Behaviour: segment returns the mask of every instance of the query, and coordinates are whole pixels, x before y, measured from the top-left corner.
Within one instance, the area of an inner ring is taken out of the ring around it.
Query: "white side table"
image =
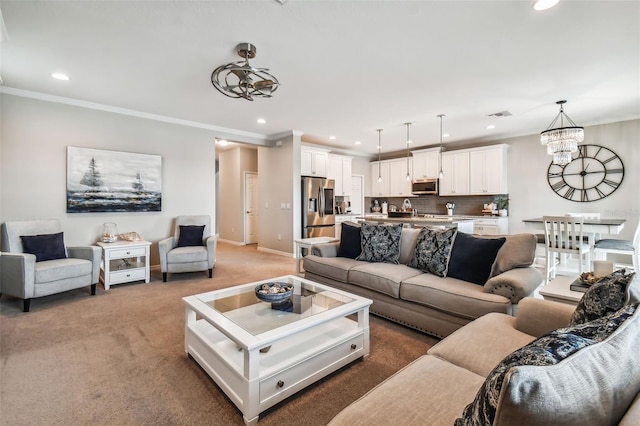
[[[106,243],[100,242],[96,243],[103,249],[103,255],[101,271],[101,278],[103,282],[105,290],[109,290],[111,285],[142,280],[149,284],[150,279],[150,247],[151,243],[145,240],[132,242],[120,240],[112,243]]]
[[[295,245],[295,249],[296,269],[298,275],[301,275],[300,261],[302,258],[302,249],[304,248],[308,249],[314,244],[318,244],[339,241],[337,238],[331,237],[314,237],[312,238],[308,238],[298,239],[294,240]]]
[[[546,300],[550,300],[567,304],[577,305],[584,293],[570,290],[570,285],[576,280],[576,276],[562,276],[558,275],[545,286],[540,287],[539,294]]]

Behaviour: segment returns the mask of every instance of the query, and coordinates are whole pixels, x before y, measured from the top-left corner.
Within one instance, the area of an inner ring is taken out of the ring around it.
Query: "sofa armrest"
[[[332,242],[328,243],[315,244],[310,247],[310,254],[322,257],[337,257],[338,248],[339,246],[339,242]]]
[[[169,237],[164,239],[163,239],[158,242],[159,256],[160,264],[162,272],[168,272],[168,267],[167,256],[169,251],[176,247],[176,241],[174,237]]]
[[[5,252],[0,255],[0,293],[6,294],[24,299],[28,299],[34,296],[35,271],[36,255],[25,253],[11,253]]]
[[[542,281],[542,274],[536,268],[530,267],[525,268],[517,268],[506,271],[491,278],[484,284],[484,291],[489,293],[501,295],[509,299],[514,305],[522,299],[532,294]]]
[[[216,255],[216,250],[217,240],[216,236],[209,236],[206,240],[206,241],[205,245],[207,250],[208,256],[208,261],[209,269],[213,269],[215,267]]]
[[[92,262],[92,277],[91,284],[97,284],[99,280],[100,273],[100,269],[102,257],[102,249],[98,246],[76,246],[74,247],[67,247],[67,251],[70,258],[75,258],[84,259]]]
[[[556,329],[568,326],[570,320],[572,315],[575,310],[575,306],[563,303],[529,297],[520,300],[516,315],[516,329],[527,334],[539,337],[547,333]]]

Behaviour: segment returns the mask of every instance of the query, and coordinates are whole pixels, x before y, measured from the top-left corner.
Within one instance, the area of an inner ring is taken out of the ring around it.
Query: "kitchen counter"
[[[390,218],[382,214],[367,214],[364,216],[358,216],[356,220],[381,223],[400,223],[421,226],[453,227],[457,227],[461,231],[467,233],[474,233],[474,222],[481,217],[459,216],[435,215],[420,215],[405,217],[398,217]]]

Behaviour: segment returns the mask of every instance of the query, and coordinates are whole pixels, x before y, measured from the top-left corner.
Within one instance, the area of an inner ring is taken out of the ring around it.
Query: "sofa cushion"
[[[361,233],[361,254],[355,259],[370,262],[378,262],[399,263],[400,243],[400,238],[402,230],[402,224],[394,225],[384,225],[370,224],[366,222],[362,224]]]
[[[512,352],[532,342],[535,337],[522,332],[515,328],[515,320],[513,316],[496,313],[489,313],[471,322],[453,333],[428,350],[428,354],[438,357],[470,371],[483,377],[487,377],[500,361]]]
[[[46,261],[36,263],[34,281],[35,284],[45,284],[57,281],[75,278],[90,275],[92,274],[93,266],[91,261],[77,258],[66,258],[62,259],[57,259]]]
[[[589,287],[579,302],[570,321],[569,325],[574,325],[584,323],[601,317],[618,310],[624,306],[629,300],[629,286],[635,273],[625,274],[625,269],[614,271],[614,272],[602,278]]]
[[[403,280],[400,289],[400,299],[421,304],[463,318],[472,320],[490,312],[511,314],[511,301],[503,296],[485,292],[483,287],[478,285],[450,277],[444,278],[431,274],[424,273]]]
[[[457,228],[452,228],[438,229],[425,227],[421,229],[416,243],[413,257],[409,263],[409,266],[443,277],[447,275],[447,268],[451,252],[457,232]]]
[[[337,254],[338,257],[345,257],[355,259],[361,254],[361,227],[359,224],[351,222],[343,222],[341,225],[340,241]]]
[[[177,247],[198,246],[203,246],[203,234],[205,225],[179,225],[179,235],[177,245]]]
[[[399,263],[406,265],[410,262],[413,257],[416,246],[416,243],[421,231],[419,228],[411,228],[403,227],[402,229],[400,241],[400,246]]]
[[[63,232],[52,234],[45,234],[24,236],[20,236],[22,243],[24,253],[32,254],[36,256],[36,262],[67,258],[64,243]]]
[[[456,420],[456,425],[515,424],[527,425],[542,424],[617,424],[640,389],[640,362],[635,355],[640,350],[638,304],[627,306],[614,313],[591,322],[556,330],[507,356],[489,375],[471,404],[466,407],[461,418]]]
[[[380,384],[336,415],[328,426],[413,425],[451,425],[464,407],[473,397],[484,380],[481,376],[432,356],[426,355],[419,358]]]
[[[337,281],[345,283],[348,283],[349,272],[352,267],[368,264],[368,263],[345,257],[324,257],[313,255],[304,256],[303,265],[305,271]]]
[[[528,233],[521,233],[523,234],[505,235],[505,242],[498,252],[494,263],[492,267],[491,276],[492,277],[515,268],[522,267],[526,267],[532,265],[535,258],[535,253],[537,244],[535,235]],[[494,236],[483,236],[483,238],[498,238]]]
[[[348,277],[349,283],[355,285],[377,291],[399,299],[400,287],[400,283],[409,278],[423,274],[418,270],[405,265],[398,264],[376,263],[366,263],[356,266],[350,269]]]
[[[506,241],[505,237],[489,239],[474,236],[466,233],[458,232],[455,238],[451,252],[447,274],[449,276],[477,284],[484,285],[489,277],[498,252]]]

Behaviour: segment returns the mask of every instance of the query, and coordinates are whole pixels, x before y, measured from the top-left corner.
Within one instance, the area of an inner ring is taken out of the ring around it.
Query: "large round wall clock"
[[[570,201],[583,202],[595,201],[606,197],[613,193],[620,185],[624,177],[624,166],[622,160],[610,149],[597,145],[580,145],[577,152],[573,154],[572,160],[569,164],[562,166],[551,163],[548,169],[547,178],[550,186],[556,194]]]

